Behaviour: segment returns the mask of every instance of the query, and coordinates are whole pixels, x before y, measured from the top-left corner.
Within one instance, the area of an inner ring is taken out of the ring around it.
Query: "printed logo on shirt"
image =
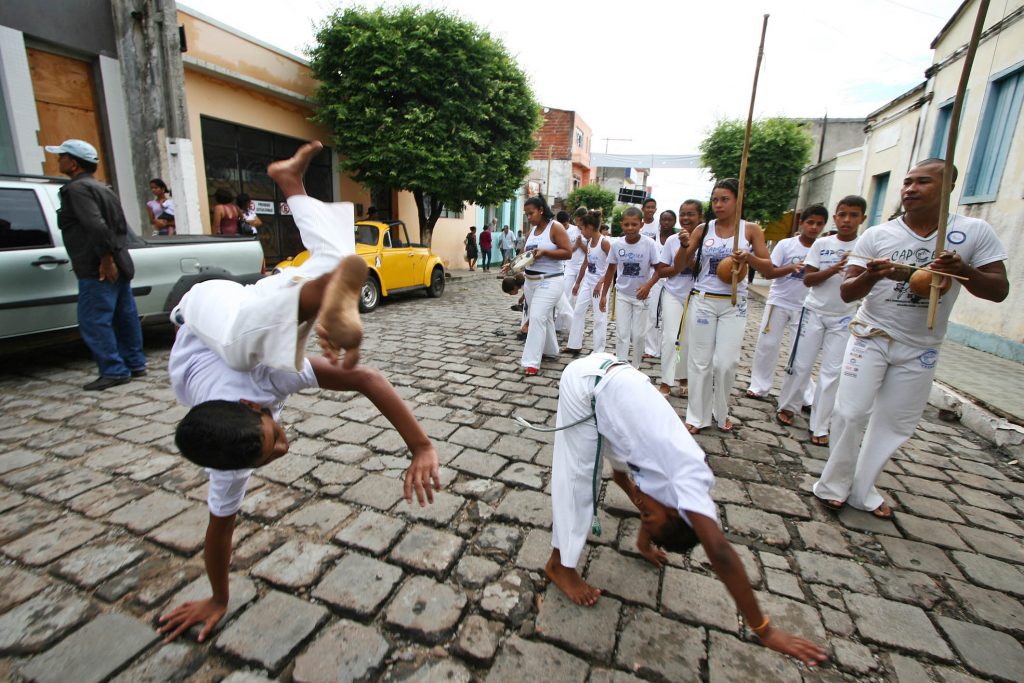
[[[845,327],[851,322],[852,318],[852,316],[847,316],[840,319],[839,324],[840,326]]]
[[[621,277],[640,277],[640,264],[637,262],[627,262],[622,264],[622,270]]]
[[[744,300],[742,300],[737,303],[737,311],[739,316],[744,317],[747,315],[747,302]]]
[[[714,238],[709,238],[705,241],[704,245],[705,247],[710,248],[714,246],[715,242]]]
[[[532,251],[537,250],[539,245],[538,244],[534,244],[532,245],[528,245],[525,247],[525,251]]]
[[[709,318],[705,317],[697,317],[696,320],[697,324],[702,325],[709,325]]]
[[[955,230],[948,233],[947,237],[947,241],[952,244],[961,244],[965,241],[967,237],[965,233],[959,230]]]
[[[938,351],[935,349],[928,349],[918,357],[922,368],[927,369],[931,369],[935,368],[937,361]]]
[[[596,263],[588,261],[587,265],[587,269],[588,273],[592,274],[596,274]]]

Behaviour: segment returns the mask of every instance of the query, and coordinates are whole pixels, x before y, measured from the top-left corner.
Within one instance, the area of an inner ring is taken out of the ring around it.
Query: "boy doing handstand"
[[[302,146],[292,158],[269,165],[268,172],[284,193],[310,257],[304,264],[246,287],[230,281],[211,281],[195,285],[171,315],[180,328],[170,355],[169,374],[179,402],[192,408],[177,428],[176,443],[185,457],[206,468],[209,475],[208,501],[210,512],[204,547],[205,564],[213,595],[209,598],[180,605],[159,619],[168,642],[196,623],[203,623],[198,639],[203,642],[225,613],[228,602],[228,575],[235,519],[252,472],[286,454],[289,444],[279,420],[287,396],[302,389],[317,387],[341,391],[356,391],[366,396],[399,432],[413,455],[405,478],[403,495],[410,502],[414,490],[421,505],[433,499],[431,484],[439,491],[438,459],[433,446],[402,399],[379,372],[356,364],[362,335],[356,299],[367,274],[365,262],[354,253],[354,225],[351,205],[328,205],[306,196],[301,179],[311,159],[323,148],[318,141]],[[307,337],[319,315],[317,329],[325,358],[303,356]]]
[[[595,487],[600,484],[601,455],[607,456],[612,466],[614,480],[627,494],[642,513],[636,546],[647,560],[660,567],[667,555],[652,544],[673,552],[686,552],[700,541],[714,570],[736,602],[746,622],[764,645],[813,665],[825,659],[824,651],[813,643],[773,627],[761,611],[740,560],[718,526],[716,508],[710,494],[714,479],[703,453],[672,408],[644,374],[609,354],[593,354],[570,363],[561,375],[553,456],[551,490],[553,515],[552,552],[546,567],[547,576],[573,601],[584,606],[595,604],[601,591],[584,582],[576,569],[595,513]]]

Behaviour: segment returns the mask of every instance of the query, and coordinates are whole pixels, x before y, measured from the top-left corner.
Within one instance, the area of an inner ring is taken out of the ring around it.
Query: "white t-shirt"
[[[656,241],[641,235],[639,239],[635,244],[629,244],[624,237],[614,241],[609,253],[608,263],[616,265],[617,270],[616,291],[626,296],[635,297],[637,288],[647,282],[653,275],[653,266],[659,262],[660,252],[660,246]]]
[[[804,302],[805,307],[824,316],[837,316],[852,315],[856,310],[858,302],[845,303],[840,296],[840,287],[845,275],[844,271],[840,271],[814,287],[810,287]],[[842,241],[835,235],[817,239],[808,252],[805,265],[813,267],[820,271],[827,270],[842,260],[845,255],[854,253],[858,238],[851,241]]]
[[[687,268],[672,277],[662,279],[664,290],[674,296],[681,302],[685,302],[693,286],[693,277],[691,269]],[[672,265],[675,257],[681,247],[679,233],[669,237],[661,247],[659,263],[663,264]]]
[[[714,475],[705,461],[705,454],[686,429],[672,407],[659,394],[646,375],[630,366],[616,366],[594,388],[596,424],[605,444],[604,453],[612,467],[620,471],[630,470],[639,489],[656,500],[679,511],[689,524],[688,512],[695,512],[717,521],[717,510],[710,493],[714,483]],[[591,354],[583,363],[594,364],[593,371],[582,374],[600,374],[600,363],[615,357],[608,354]]]
[[[708,223],[703,231],[702,238],[704,242],[701,251],[700,263],[697,264],[698,275],[693,288],[703,292],[720,295],[731,294],[731,282],[725,282],[718,278],[717,269],[722,260],[732,255],[733,251],[734,237],[723,238],[718,236],[716,229],[717,218]],[[739,248],[748,252],[752,251],[752,245],[746,236],[746,222],[741,220],[739,226],[740,233]],[[737,289],[738,296],[745,297],[747,292],[747,278],[739,278]]]
[[[246,399],[269,408],[275,420],[279,419],[287,396],[306,388],[315,388],[319,386],[310,362],[305,359],[302,373],[277,370],[261,365],[248,372],[240,372],[231,369],[193,333],[186,327],[179,328],[171,353],[168,367],[171,383],[179,403],[189,407],[211,400],[236,401]],[[234,514],[240,509],[252,469],[226,470],[206,469],[209,476],[208,503],[211,514],[222,517]]]
[[[514,248],[515,239],[511,232],[503,232],[500,237],[500,248],[503,250],[509,250]]]
[[[641,235],[646,236],[656,241],[658,241],[660,230],[660,225],[658,216],[656,213],[654,220],[650,223],[642,223],[640,233]]]
[[[808,290],[803,283],[803,269],[774,279],[773,278],[766,304],[786,309],[795,310],[802,308]],[[798,236],[782,239],[777,243],[771,254],[771,259],[774,266],[779,267],[805,261],[809,248],[804,246]]]
[[[945,335],[949,316],[961,288],[959,281],[954,280],[950,290],[940,298],[934,329],[927,328],[928,297],[921,298],[911,292],[907,283],[886,279],[877,282],[862,302],[855,319],[887,333],[899,342],[922,348],[934,348],[940,345]],[[849,257],[848,264],[865,267],[869,260],[885,258],[918,266],[926,266],[935,259],[935,233],[926,238],[920,237],[909,228],[900,217],[869,229],[859,238],[856,255]],[[1007,252],[990,225],[982,220],[954,214],[947,223],[947,250],[956,251],[964,262],[976,268],[1007,259]]]
[[[582,234],[580,228],[572,224],[566,225],[566,230],[569,238],[569,242],[572,255],[570,259],[566,262],[565,271],[573,276],[577,274],[580,267],[586,258],[586,249],[576,249],[577,239],[580,239]]]

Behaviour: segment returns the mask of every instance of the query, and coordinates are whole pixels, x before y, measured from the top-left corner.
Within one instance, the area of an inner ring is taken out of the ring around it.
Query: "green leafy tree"
[[[390,9],[350,8],[336,12],[320,26],[310,53],[312,73],[318,79],[316,120],[333,130],[341,168],[369,188],[408,190],[414,194],[419,214],[421,242],[429,245],[437,219],[445,206],[456,209],[467,202],[485,205],[498,203],[513,195],[528,171],[526,165],[535,143],[532,135],[540,122],[540,112],[526,77],[501,43],[472,23],[441,10],[405,7]]]
[[[611,235],[617,237],[623,235],[621,224],[622,217],[624,212],[628,206],[623,204],[618,204],[614,206],[612,213],[610,226],[611,228]]]
[[[610,220],[617,196],[613,192],[603,189],[600,185],[594,184],[581,186],[570,193],[566,199],[567,210],[571,215],[578,207],[583,206],[591,210],[600,210],[602,214],[602,221],[606,222]]]
[[[813,141],[804,124],[786,118],[770,118],[753,121],[744,193],[743,217],[762,224],[778,219],[788,208],[796,196],[800,176],[809,160]],[[699,146],[702,163],[716,179],[738,177],[739,173],[745,132],[745,120],[721,120]]]

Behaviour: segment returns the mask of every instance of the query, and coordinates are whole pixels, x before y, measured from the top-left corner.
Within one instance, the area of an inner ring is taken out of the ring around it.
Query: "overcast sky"
[[[364,6],[407,4],[445,8],[475,22],[502,41],[526,73],[541,105],[576,111],[593,129],[592,151],[627,153],[693,153],[718,118],[746,118],[763,13],[770,16],[754,116],[862,117],[920,81],[931,60],[930,43],[958,6],[961,0],[783,0],[698,2],[675,0],[635,3],[607,0],[547,0],[537,4],[469,0],[425,0],[419,3],[365,2]],[[181,3],[274,45],[302,56],[314,39],[315,26],[336,9],[356,3],[324,0],[191,0]],[[675,208],[684,196],[708,194],[696,172],[661,172],[652,175],[653,193],[663,208]]]

